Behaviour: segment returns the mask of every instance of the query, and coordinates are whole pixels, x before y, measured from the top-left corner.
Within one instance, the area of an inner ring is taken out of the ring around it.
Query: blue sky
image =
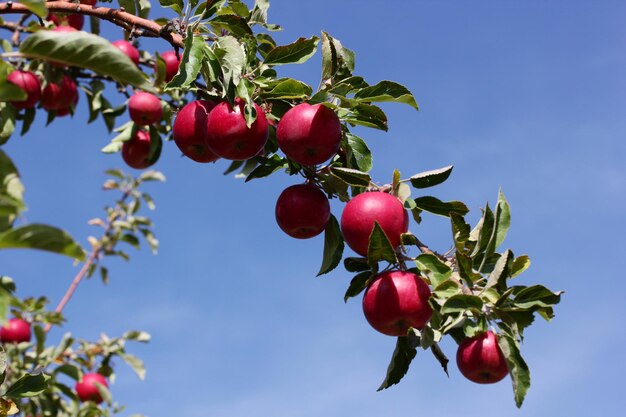
[[[531,257],[534,265],[519,279],[522,284],[538,283],[567,291],[552,323],[539,322],[527,331],[522,351],[532,371],[532,386],[522,410],[515,409],[509,380],[492,386],[478,386],[464,379],[452,364],[449,380],[429,353],[419,353],[403,383],[382,393],[375,392],[385,372],[395,341],[372,330],[363,318],[359,299],[344,304],[342,298],[351,276],[340,270],[316,279],[324,238],[296,242],[281,232],[273,220],[275,199],[294,179],[281,175],[247,184],[221,174],[227,164],[201,165],[180,157],[173,143],[167,143],[156,168],[166,173],[167,183],[149,187],[158,205],[153,217],[161,247],[155,258],[146,249],[132,254],[132,262],[110,262],[111,282],[107,288],[95,280],[83,283],[67,309],[66,329],[83,338],[97,338],[101,330],[113,336],[129,329],[148,330],[154,341],[130,349],[146,361],[147,379],[141,383],[121,362],[116,366],[120,376],[112,388],[115,399],[128,406],[124,414],[200,416],[325,417],[356,415],[365,417],[396,414],[450,416],[564,416],[621,415],[617,397],[626,369],[622,353],[626,339],[619,312],[626,288],[619,266],[624,247],[622,219],[626,204],[626,35],[624,2],[552,1],[402,1],[392,2],[319,0],[315,2],[273,0],[269,18],[286,29],[276,36],[281,43],[327,31],[357,53],[357,73],[372,82],[388,78],[410,87],[420,105],[419,113],[402,105],[385,105],[391,126],[388,133],[358,130],[374,150],[374,179],[387,183],[395,167],[407,175],[453,163],[456,169],[447,183],[429,191],[440,199],[461,199],[471,208],[473,222],[487,200],[493,203],[501,186],[512,207],[512,228],[504,245]],[[66,228],[82,241],[95,230],[86,225],[111,198],[99,190],[105,168],[121,166],[121,157],[99,154],[110,138],[101,121],[87,127],[83,96],[77,114],[44,127],[41,116],[27,137],[14,137],[4,148],[19,166],[26,186],[27,221],[48,222]],[[77,269],[66,259],[42,253],[4,251],[0,253],[1,271],[17,280],[21,296],[48,294],[56,305]],[[450,230],[444,218],[426,217],[421,225],[411,224],[411,230],[435,249],[448,250]],[[320,54],[303,66],[285,68],[282,73],[318,85]],[[447,341],[442,348],[453,359],[456,347]],[[149,41],[145,48],[165,50],[163,43]],[[333,203],[333,214],[340,216],[341,206]],[[112,40],[122,36],[111,27]]]

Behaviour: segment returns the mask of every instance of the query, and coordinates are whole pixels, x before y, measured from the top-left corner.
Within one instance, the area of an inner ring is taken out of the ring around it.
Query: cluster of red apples
[[[98,384],[108,388],[107,378],[97,373],[87,373],[75,384],[75,391],[81,402],[92,401],[97,404],[101,403],[103,399],[98,388]],[[26,320],[19,318],[11,318],[5,325],[0,328],[0,342],[4,344],[15,344],[31,341],[32,333],[30,324]]]

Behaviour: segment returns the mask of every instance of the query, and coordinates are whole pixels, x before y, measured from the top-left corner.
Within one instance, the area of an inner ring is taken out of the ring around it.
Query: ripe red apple
[[[66,75],[64,75],[60,82],[48,84],[44,89],[41,98],[41,103],[43,108],[47,110],[55,110],[55,111],[68,108],[73,105],[78,101],[78,91],[76,83],[74,80]]]
[[[17,318],[13,318],[8,320],[7,324],[6,324],[0,328],[0,342],[5,343],[12,343],[29,342],[31,339],[31,329],[30,324],[26,321],[22,319]]]
[[[73,28],[77,30],[81,30],[84,25],[84,16],[80,14],[68,14],[70,15],[62,14],[51,14],[48,16],[48,20],[53,22],[57,27],[68,26]]]
[[[341,228],[343,237],[349,247],[362,256],[367,256],[369,244],[369,238],[374,228],[375,222],[379,224],[394,248],[400,244],[401,233],[407,233],[409,219],[407,213],[399,199],[390,194],[382,192],[366,192],[358,195],[350,200],[344,209],[341,219]]]
[[[77,103],[79,98],[78,94],[77,93],[74,97],[73,101],[69,106],[61,108],[55,110],[55,115],[58,117],[62,117],[68,115],[75,107]]]
[[[165,81],[168,82],[177,74],[179,68],[180,60],[175,51],[167,51],[160,54],[161,58],[165,61],[166,69],[165,77]]]
[[[78,30],[73,27],[69,26],[58,26],[54,28],[53,27],[52,31],[59,32],[75,32]]]
[[[458,367],[462,374],[468,379],[476,383],[485,384],[494,383],[503,379],[509,372],[506,360],[497,342],[498,337],[493,331],[488,331],[470,338],[468,338],[461,342],[458,348],[456,358]]]
[[[80,0],[80,3],[86,5],[95,6],[95,5],[97,2],[97,0]]]
[[[108,388],[108,384],[106,378],[100,374],[96,373],[88,373],[83,375],[82,379],[76,383],[75,388],[76,392],[81,402],[92,401],[97,404],[101,403],[103,400],[98,390],[97,383],[102,385]]]
[[[422,329],[431,317],[432,310],[428,302],[431,292],[428,286],[422,278],[414,273],[403,271],[387,271],[377,275],[366,290],[363,300],[363,310],[367,320],[373,328],[382,333],[392,336],[406,336],[409,328]]]
[[[126,55],[138,66],[140,57],[139,52],[133,45],[133,44],[128,41],[124,40],[118,40],[112,43],[112,44],[122,51]]]
[[[39,100],[41,96],[41,85],[38,78],[31,72],[17,70],[10,73],[7,77],[7,81],[12,83],[26,92],[27,96],[26,100],[22,101],[15,101],[9,102],[15,107],[19,109],[33,108]]]
[[[327,197],[320,189],[313,185],[309,184],[300,184],[288,187],[279,195],[276,205],[275,214],[276,220],[280,228],[291,237],[302,239],[310,238],[318,235],[324,230],[330,217],[330,206]]]
[[[144,169],[154,164],[158,158],[158,156],[150,155],[151,147],[151,140],[149,132],[141,130],[138,130],[135,136],[122,144],[122,157],[128,166],[137,169]]]
[[[180,110],[173,124],[172,128],[174,141],[183,154],[196,162],[205,163],[216,161],[219,157],[212,152],[206,144],[207,128],[207,118],[210,111],[215,107],[215,103],[211,101],[199,100],[188,103]]]
[[[130,98],[128,104],[128,108],[131,120],[139,125],[148,125],[156,123],[160,121],[163,115],[162,110],[161,103],[158,97],[152,94],[144,92],[137,92],[132,96]]]
[[[276,133],[278,145],[288,158],[307,166],[319,164],[327,160],[337,152],[341,139],[341,125],[339,119],[333,110],[321,104],[311,105],[307,103],[302,103],[292,108],[284,114],[279,123]]]
[[[214,153],[223,158],[231,160],[245,160],[253,157],[262,150],[266,143],[269,133],[267,120],[263,109],[255,103],[257,117],[251,127],[247,127],[244,115],[245,101],[237,99],[233,108],[228,102],[221,102],[212,109],[207,118],[207,135],[206,144]]]

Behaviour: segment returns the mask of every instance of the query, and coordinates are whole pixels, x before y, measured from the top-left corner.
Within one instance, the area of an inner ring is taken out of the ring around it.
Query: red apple
[[[52,31],[59,32],[75,32],[78,30],[73,27],[69,26],[58,26],[53,29],[52,30]]]
[[[341,228],[343,237],[349,247],[362,256],[367,256],[369,244],[369,238],[374,228],[375,222],[379,223],[393,247],[400,245],[401,234],[407,232],[409,219],[407,213],[399,199],[392,195],[384,192],[366,192],[358,195],[349,201],[344,209],[341,219]]]
[[[139,64],[140,55],[137,49],[133,45],[133,44],[128,41],[124,40],[118,40],[112,43],[112,44],[122,51],[126,55],[137,65]]]
[[[6,324],[0,328],[0,342],[5,343],[12,343],[29,342],[31,339],[31,329],[30,324],[26,321],[22,319],[17,318],[13,318],[8,320],[7,324]]]
[[[56,110],[68,108],[76,103],[78,99],[78,90],[75,81],[71,78],[65,75],[59,83],[49,83],[44,89],[41,98],[42,107],[47,110]]]
[[[163,114],[160,99],[156,96],[152,94],[144,92],[137,92],[132,96],[130,98],[128,104],[128,108],[131,120],[139,125],[148,125],[156,123],[160,121]]]
[[[138,130],[135,136],[129,140],[123,143],[122,150],[122,157],[128,166],[137,169],[144,169],[154,164],[158,158],[158,154],[156,157],[150,154],[151,148],[151,140],[149,132],[141,130]]]
[[[78,94],[76,94],[73,101],[69,106],[61,108],[55,110],[55,115],[58,117],[62,117],[68,115],[75,107],[77,103],[79,98]]]
[[[206,144],[214,153],[223,158],[231,160],[245,160],[253,157],[262,150],[266,143],[269,133],[267,120],[263,109],[255,103],[257,117],[251,127],[247,127],[244,115],[245,101],[237,99],[233,108],[228,102],[223,102],[215,106],[208,115],[207,122],[207,133]]]
[[[321,104],[311,105],[307,103],[302,103],[292,108],[284,114],[279,123],[276,133],[278,145],[288,158],[307,166],[319,164],[327,160],[337,152],[341,139],[341,125],[339,119],[333,110]]]
[[[180,60],[175,51],[167,51],[160,54],[161,58],[165,61],[166,69],[165,77],[165,81],[168,82],[177,74],[180,64]]]
[[[76,393],[82,402],[91,401],[95,402],[97,404],[101,403],[103,399],[96,384],[100,384],[108,388],[108,384],[106,378],[100,374],[96,373],[88,373],[83,375],[82,379],[76,383],[75,388]]]
[[[95,5],[97,2],[97,0],[80,0],[80,3],[86,5],[95,6]]]
[[[80,14],[68,14],[70,15],[62,14],[51,14],[48,16],[48,20],[51,21],[58,27],[68,26],[73,28],[76,30],[81,30],[84,25],[84,16]]]
[[[365,292],[363,299],[363,309],[366,319],[373,328],[382,333],[391,336],[406,336],[409,328],[422,329],[431,318],[432,310],[428,302],[431,292],[428,286],[422,278],[414,273],[403,271],[387,271],[377,275]]]
[[[324,230],[330,217],[330,206],[327,197],[320,189],[313,185],[307,184],[300,184],[288,187],[279,195],[276,205],[275,214],[276,220],[280,228],[291,237],[302,239],[310,238],[318,235]]]
[[[493,331],[487,331],[471,338],[468,338],[461,342],[458,348],[456,358],[458,368],[465,377],[470,380],[477,383],[484,384],[494,383],[503,379],[509,373],[506,360],[498,344],[498,337]]]
[[[15,101],[9,102],[15,107],[19,109],[33,108],[39,100],[41,96],[41,85],[38,78],[31,72],[17,70],[10,73],[7,77],[7,81],[12,83],[26,92],[27,96],[26,100],[22,101]]]
[[[184,155],[197,162],[206,163],[215,161],[220,158],[212,152],[206,144],[207,128],[207,118],[210,111],[215,107],[215,103],[211,101],[199,100],[188,103],[180,110],[175,120],[172,128],[174,141]]]

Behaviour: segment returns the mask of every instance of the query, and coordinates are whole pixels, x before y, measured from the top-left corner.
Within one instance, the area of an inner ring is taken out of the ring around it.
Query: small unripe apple
[[[330,216],[330,206],[327,197],[320,189],[313,185],[307,184],[300,184],[288,187],[281,193],[277,200],[275,211],[276,220],[280,228],[291,237],[302,239],[306,239],[319,235],[325,228]]]
[[[165,51],[160,56],[165,62],[166,69],[165,74],[165,81],[168,82],[177,74],[180,64],[180,60],[175,51]]]
[[[292,108],[285,113],[278,124],[276,135],[278,145],[288,158],[307,166],[319,164],[327,160],[337,152],[341,139],[341,125],[339,119],[333,110],[321,104],[311,105],[307,103],[302,103]]]
[[[269,132],[267,120],[263,109],[255,103],[257,118],[251,126],[247,127],[244,114],[245,104],[244,100],[236,99],[234,107],[227,102],[220,103],[213,108],[207,117],[207,134],[206,145],[217,155],[228,160],[245,160],[253,157],[261,151],[267,142]]]
[[[49,83],[44,89],[42,93],[41,100],[42,107],[47,110],[56,110],[68,108],[76,103],[78,99],[78,91],[76,83],[74,80],[66,75],[65,74],[59,83]]]
[[[111,44],[115,46],[119,49],[127,56],[138,66],[140,58],[139,52],[133,45],[131,42],[124,40],[117,40]]]
[[[141,126],[153,124],[159,122],[162,118],[163,113],[160,99],[155,95],[145,92],[137,92],[132,96],[130,98],[128,104],[128,108],[131,120]]]
[[[215,103],[211,101],[201,100],[196,100],[185,105],[179,112],[173,124],[172,130],[175,143],[184,155],[197,162],[204,163],[213,162],[220,158],[212,152],[206,144],[207,128],[207,118],[210,111],[215,107]]]
[[[101,403],[103,399],[96,384],[100,384],[108,388],[108,384],[106,378],[100,374],[96,373],[88,373],[83,375],[82,379],[75,384],[75,391],[81,402],[92,401],[97,404]]]
[[[22,101],[15,101],[9,102],[15,107],[19,109],[33,108],[39,100],[41,96],[41,85],[38,78],[31,72],[17,70],[10,73],[7,77],[7,81],[10,82],[26,92],[27,96],[26,100]]]
[[[151,140],[149,132],[141,130],[138,130],[133,138],[123,143],[122,148],[122,157],[128,166],[137,169],[143,169],[153,165],[158,157],[151,156],[150,152],[151,150]]]
[[[506,360],[498,344],[498,337],[493,331],[487,331],[471,338],[467,338],[459,344],[456,357],[458,367],[462,374],[468,379],[477,383],[484,384],[495,383],[503,379],[509,373]]]
[[[363,309],[366,319],[373,328],[384,334],[392,336],[406,336],[409,328],[422,329],[431,318],[432,310],[428,302],[431,292],[428,286],[422,278],[414,273],[403,271],[387,271],[377,275],[368,287],[363,298]]]
[[[31,339],[31,329],[30,324],[26,321],[22,319],[17,318],[13,318],[8,320],[6,324],[0,328],[0,342],[5,343],[14,343],[29,342]]]
[[[369,244],[369,238],[375,226],[375,221],[379,224],[394,248],[400,244],[401,234],[407,232],[409,220],[407,213],[399,199],[388,193],[375,191],[362,193],[353,198],[346,204],[341,219],[341,229],[343,237],[349,247],[362,256],[367,256]]]

